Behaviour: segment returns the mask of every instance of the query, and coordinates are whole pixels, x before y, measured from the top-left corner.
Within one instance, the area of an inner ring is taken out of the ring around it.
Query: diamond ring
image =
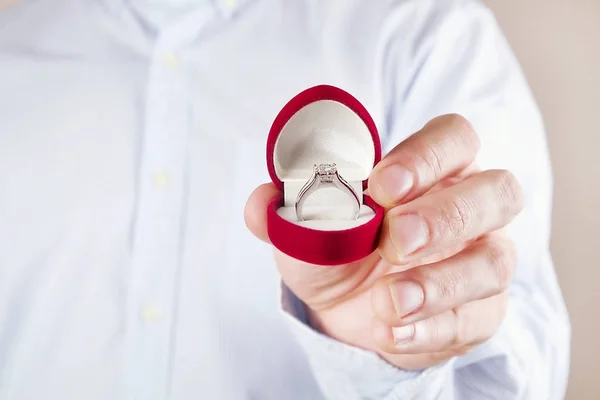
[[[304,221],[303,210],[304,203],[309,196],[319,189],[327,187],[334,187],[346,193],[351,199],[353,207],[353,219],[357,219],[360,211],[360,200],[356,192],[350,184],[343,178],[338,173],[336,164],[320,164],[314,166],[313,174],[300,191],[296,199],[295,208],[296,214],[298,221]]]

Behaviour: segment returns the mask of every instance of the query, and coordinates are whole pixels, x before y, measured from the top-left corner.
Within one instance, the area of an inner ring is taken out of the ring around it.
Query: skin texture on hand
[[[522,191],[512,173],[502,170],[480,171],[474,163],[479,147],[478,137],[469,122],[457,115],[446,115],[435,119],[396,147],[376,166],[369,180],[369,195],[386,210],[378,251],[362,260],[342,266],[328,267],[307,264],[291,258],[274,249],[277,266],[284,282],[307,306],[312,326],[333,338],[348,344],[374,351],[392,364],[404,369],[420,369],[433,366],[457,355],[464,354],[493,335],[504,317],[507,304],[507,290],[513,276],[515,261],[514,245],[501,230],[522,210]],[[279,194],[273,184],[265,184],[256,189],[248,200],[245,212],[246,225],[259,238],[267,242],[266,211],[268,202]]]

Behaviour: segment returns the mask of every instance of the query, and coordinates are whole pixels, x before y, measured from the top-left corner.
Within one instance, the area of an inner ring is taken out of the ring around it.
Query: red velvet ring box
[[[319,85],[303,91],[290,100],[279,113],[272,124],[267,143],[267,163],[270,176],[274,184],[282,191],[281,195],[270,203],[267,214],[269,238],[273,245],[282,252],[294,258],[308,263],[326,266],[345,264],[359,260],[371,254],[377,247],[379,229],[383,220],[384,210],[364,193],[371,170],[381,160],[381,145],[375,124],[365,107],[355,98],[344,90],[328,85]],[[304,221],[298,221],[295,210],[295,204],[299,191],[312,176],[314,165],[335,163],[340,176],[348,182],[359,196],[361,205],[358,219],[352,218],[352,204],[347,194],[337,188],[321,188],[306,199],[303,209]]]

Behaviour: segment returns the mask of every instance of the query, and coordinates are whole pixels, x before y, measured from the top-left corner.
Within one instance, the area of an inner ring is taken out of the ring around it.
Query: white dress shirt
[[[475,1],[445,0],[368,1],[355,0],[23,0],[0,11],[0,400],[111,400],[456,399],[560,399],[564,393],[568,368],[570,326],[549,254],[551,180],[542,120],[518,66],[490,12]],[[325,82],[353,93],[372,112],[386,152],[434,116],[455,111],[471,119],[481,138],[480,167],[510,169],[526,190],[526,210],[509,226],[520,255],[506,319],[496,335],[469,354],[423,371],[407,372],[388,365],[375,354],[334,341],[314,331],[302,317],[302,304],[284,289],[282,311],[280,283],[269,246],[259,242],[245,228],[242,211],[249,193],[268,178],[265,157],[266,138],[271,122],[285,102],[305,88]]]

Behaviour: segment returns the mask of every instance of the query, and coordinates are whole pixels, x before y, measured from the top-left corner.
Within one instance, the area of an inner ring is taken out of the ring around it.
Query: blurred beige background
[[[567,400],[600,400],[600,394],[600,271],[600,144],[600,0],[485,0],[495,13],[522,64],[542,110],[546,123],[555,179],[554,222],[552,249],[557,270],[570,313],[573,327],[571,376]]]

